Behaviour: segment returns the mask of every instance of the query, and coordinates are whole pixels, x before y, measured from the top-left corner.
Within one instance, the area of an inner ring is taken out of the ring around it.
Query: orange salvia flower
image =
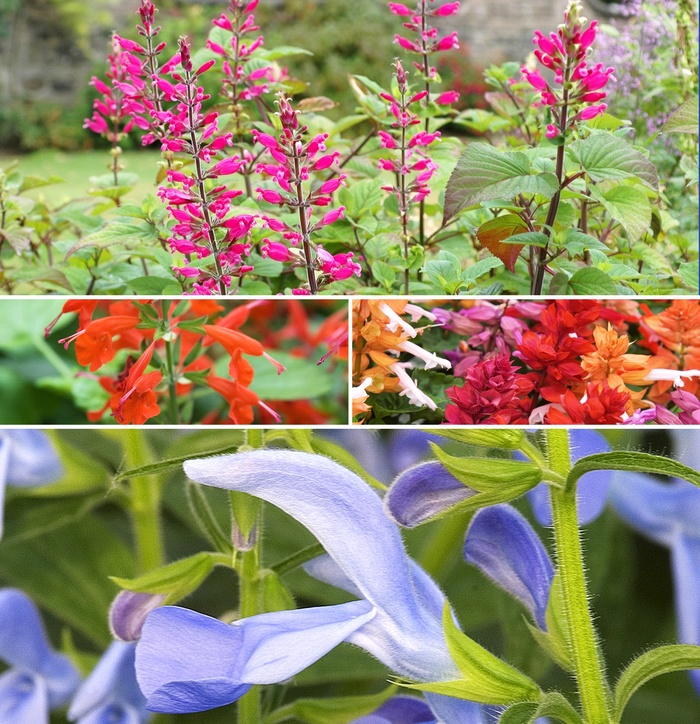
[[[115,357],[115,352],[112,337],[137,326],[140,318],[131,316],[109,316],[90,322],[86,327],[71,338],[67,338],[66,346],[71,339],[75,339],[76,359],[81,366],[89,366],[90,371],[95,371]]]

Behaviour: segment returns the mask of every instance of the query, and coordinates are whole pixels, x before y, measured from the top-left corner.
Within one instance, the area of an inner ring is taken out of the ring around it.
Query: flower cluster
[[[537,47],[534,54],[540,64],[554,74],[553,82],[548,81],[538,70],[523,66],[522,73],[532,87],[541,92],[541,103],[550,109],[555,122],[548,124],[546,134],[549,139],[565,135],[566,131],[578,121],[591,119],[605,112],[607,105],[602,102],[606,97],[605,87],[615,71],[612,67],[605,68],[601,62],[589,68],[588,54],[597,34],[597,21],[589,22],[579,15],[582,9],[579,0],[572,0],[564,16],[565,22],[555,31],[546,36],[540,31],[535,31],[533,42]]]
[[[311,236],[322,228],[343,218],[345,210],[343,206],[327,211],[315,223],[312,218],[313,209],[329,207],[333,201],[332,194],[343,186],[346,178],[345,174],[337,174],[319,183],[310,183],[312,175],[333,168],[339,153],[325,153],[326,133],[318,134],[307,140],[308,127],[299,123],[298,117],[284,93],[279,93],[277,103],[282,132],[277,136],[253,129],[254,140],[266,151],[266,157],[256,170],[264,176],[271,179],[279,189],[257,187],[258,200],[281,207],[285,206],[298,217],[298,222],[294,227],[279,219],[263,216],[263,226],[281,234],[287,244],[264,239],[262,254],[279,262],[290,262],[305,269],[307,283],[292,291],[300,295],[317,293],[318,289],[334,281],[345,279],[354,274],[360,276],[361,266],[354,261],[352,252],[334,255],[312,242]]]
[[[672,303],[561,301],[550,302],[470,302],[437,307],[431,311],[439,326],[422,346],[438,351],[451,365],[456,384],[446,374],[442,383],[433,376],[434,396],[447,398],[443,421],[454,424],[633,424],[653,420],[666,424],[690,423],[698,418],[700,407],[700,302],[675,299]],[[368,422],[374,395],[393,391],[393,386],[366,383],[369,349],[397,346],[390,330],[372,337],[369,329],[359,334],[355,367],[356,415]],[[355,339],[366,323],[355,314]],[[381,408],[391,408],[386,397],[381,397]],[[356,359],[365,354],[364,368]]]
[[[421,56],[420,62],[414,62],[415,67],[428,84],[436,79],[436,68],[430,64],[430,54],[437,52],[441,52],[459,48],[459,43],[457,33],[453,32],[446,36],[439,38],[438,29],[430,24],[431,18],[441,18],[453,15],[459,11],[460,2],[445,2],[440,5],[435,5],[434,0],[418,0],[414,11],[401,3],[389,2],[389,9],[396,16],[408,18],[402,25],[416,35],[414,41],[396,33],[394,40],[401,48]],[[453,91],[449,91],[440,95],[434,101],[441,105],[448,105],[457,101],[460,95]]]
[[[435,315],[414,304],[397,300],[375,301],[365,300],[353,303],[353,408],[353,415],[368,413],[371,409],[365,403],[368,393],[397,392],[408,399],[412,405],[436,410],[437,405],[429,396],[422,392],[407,371],[415,366],[411,358],[422,359],[427,370],[439,366],[450,370],[450,361],[424,349],[412,341],[427,328],[416,328],[402,317],[408,315],[413,323],[424,317],[431,322],[437,321]],[[408,357],[404,362],[399,359],[403,352]]]
[[[212,301],[173,302],[167,301],[153,302],[72,300],[64,305],[64,312],[79,312],[79,331],[59,341],[66,347],[74,342],[77,363],[94,373],[108,365],[111,372],[97,378],[106,398],[102,408],[88,412],[88,420],[99,421],[108,412],[120,424],[141,424],[161,414],[161,406],[165,404],[172,423],[180,422],[187,409],[192,407],[197,389],[205,387],[219,394],[228,404],[227,420],[236,424],[251,424],[254,420],[254,407],[260,407],[278,423],[282,419],[250,389],[255,372],[245,356],[264,356],[282,373],[285,368],[266,352],[263,344],[240,330],[256,307],[275,307],[275,302],[253,302],[228,309]],[[228,358],[227,376],[222,375],[216,362],[223,350]],[[220,414],[216,408],[203,421],[215,422]]]

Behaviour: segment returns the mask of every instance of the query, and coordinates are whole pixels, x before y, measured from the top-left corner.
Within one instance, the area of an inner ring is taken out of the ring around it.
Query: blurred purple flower
[[[623,519],[643,535],[670,549],[679,636],[680,643],[700,645],[700,489],[691,483],[683,480],[675,480],[669,484],[658,482],[650,476],[625,473],[615,477],[610,496],[612,504]],[[690,447],[681,447],[676,456],[679,461],[696,469],[700,469],[700,457],[695,435],[683,435],[681,431],[674,431],[675,440]],[[688,672],[696,690],[700,696],[700,669]]]
[[[36,430],[14,429],[16,430],[0,430],[0,539],[3,532],[2,515],[6,485],[18,487],[37,487],[55,482],[62,477],[64,472],[60,461],[46,433]]]
[[[0,590],[0,659],[11,667],[0,675],[0,721],[15,724],[48,724],[50,710],[60,707],[67,703],[79,684],[79,674],[67,657],[52,650],[45,634],[38,610],[29,597],[20,590],[8,588]]]
[[[252,685],[276,683],[289,679],[345,640],[365,649],[398,675],[417,681],[449,681],[461,676],[447,649],[442,623],[444,596],[430,577],[407,556],[398,530],[384,515],[381,499],[358,476],[324,456],[284,450],[262,450],[185,462],[186,475],[197,482],[225,489],[243,491],[274,504],[308,528],[328,552],[304,567],[313,577],[357,595],[358,600],[338,605],[261,614],[228,624],[179,607],[161,607],[148,615],[136,651],[137,678],[151,710],[176,713],[196,712],[228,704],[243,695]],[[473,703],[428,693],[425,698],[438,719],[446,724],[468,721]]]
[[[586,473],[581,477],[577,485],[578,515],[580,525],[585,525],[596,519],[602,512],[605,506],[609,490],[613,477],[611,472],[603,470]],[[601,434],[593,430],[570,430],[571,452],[571,464],[586,456],[610,451],[610,446]],[[537,520],[543,526],[552,526],[552,514],[549,496],[549,485],[541,484],[526,493]],[[516,453],[515,458],[523,460],[527,459],[520,453]]]
[[[354,720],[349,724],[440,724],[434,713],[425,701],[410,696],[397,696],[388,700],[372,713]],[[489,715],[489,711],[493,709],[464,701],[459,710],[460,724],[484,724],[494,721]]]
[[[111,644],[90,675],[81,685],[72,701],[68,714],[68,719],[79,724],[143,724],[151,717],[145,708],[146,701],[138,686],[135,675],[134,663],[135,645],[118,641]]]

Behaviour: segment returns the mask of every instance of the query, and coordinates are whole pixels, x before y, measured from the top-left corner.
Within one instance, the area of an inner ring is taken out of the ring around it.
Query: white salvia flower
[[[395,332],[400,328],[411,337],[415,337],[418,333],[416,329],[406,322],[386,303],[382,302],[379,306],[379,308],[390,320],[386,326],[390,331]]]
[[[351,395],[352,399],[366,398],[367,396],[366,388],[372,384],[372,377],[367,377],[362,380],[359,386],[352,388]]]
[[[452,367],[450,361],[424,349],[413,343],[408,341],[402,341],[397,347],[402,350],[411,354],[419,358],[425,362],[425,368],[428,369],[434,368],[439,365],[448,369]]]
[[[436,403],[420,390],[417,385],[407,373],[405,370],[406,365],[399,363],[393,363],[390,368],[398,377],[402,390],[399,394],[405,396],[413,404],[420,407],[425,406],[432,410],[438,409]]]
[[[684,387],[683,377],[687,378],[700,377],[700,370],[687,370],[683,371],[679,370],[663,368],[656,368],[658,369],[653,369],[644,377],[645,381],[672,381],[675,387]]]
[[[436,322],[437,318],[433,313],[427,311],[416,305],[408,303],[405,307],[405,313],[411,315],[411,321],[414,322],[418,321],[420,318],[425,317],[432,322]]]

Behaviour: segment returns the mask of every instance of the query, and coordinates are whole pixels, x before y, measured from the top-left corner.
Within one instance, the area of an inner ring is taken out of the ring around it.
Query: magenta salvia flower
[[[555,74],[552,82],[545,79],[537,69],[522,67],[523,78],[535,89],[541,92],[542,105],[550,106],[555,123],[547,126],[546,137],[552,139],[564,134],[577,120],[589,120],[605,112],[607,105],[599,102],[607,97],[605,89],[615,70],[600,63],[589,68],[588,54],[597,34],[597,21],[588,24],[586,19],[580,16],[581,6],[578,0],[572,0],[565,14],[565,22],[555,31],[546,36],[539,30],[535,31],[533,42],[537,47],[533,53],[542,66]]]
[[[287,249],[286,254],[281,243],[267,240],[262,248],[263,255],[282,262],[290,261],[295,265],[306,267],[307,284],[304,290],[314,294],[324,285],[361,272],[359,265],[351,261],[352,254],[334,256],[320,247],[315,248],[310,238],[312,233],[343,218],[344,207],[328,210],[316,223],[312,221],[313,207],[328,207],[333,201],[332,196],[340,187],[345,185],[346,175],[340,174],[319,182],[312,182],[312,173],[333,168],[338,157],[338,152],[325,153],[327,134],[319,134],[307,140],[307,127],[299,124],[297,114],[284,94],[278,95],[278,115],[282,123],[282,133],[277,137],[255,129],[251,132],[257,143],[263,147],[265,155],[255,169],[276,184],[279,189],[257,187],[258,200],[296,211],[300,222],[295,228],[280,220],[263,216],[263,224],[271,230],[282,234],[284,239],[301,249]]]
[[[243,192],[229,189],[225,184],[210,185],[221,177],[238,173],[242,162],[238,155],[216,161],[217,154],[233,144],[232,133],[221,133],[218,126],[218,112],[203,113],[203,104],[209,97],[198,83],[198,78],[214,65],[210,60],[194,70],[187,41],[180,39],[179,52],[161,69],[169,74],[174,83],[159,77],[156,81],[165,102],[173,105],[155,114],[167,131],[163,141],[164,148],[185,153],[193,159],[193,167],[189,171],[169,169],[166,176],[171,186],[160,186],[158,194],[168,205],[168,210],[176,222],[172,228],[173,234],[168,241],[172,251],[200,259],[211,256],[213,264],[208,267],[188,265],[174,267],[183,278],[196,280],[193,287],[198,294],[227,293],[233,278],[239,278],[252,269],[242,261],[250,252],[250,244],[243,242],[255,222],[255,217],[250,214],[231,216],[231,201]]]

